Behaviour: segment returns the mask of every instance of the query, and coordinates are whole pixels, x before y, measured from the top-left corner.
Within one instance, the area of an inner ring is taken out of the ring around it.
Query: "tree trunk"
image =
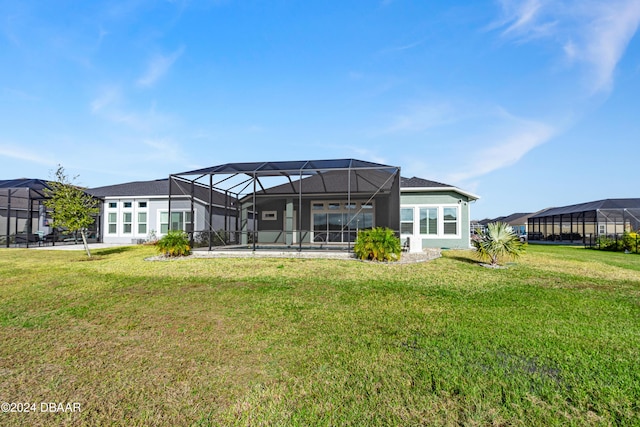
[[[81,234],[84,246],[88,257],[90,258],[91,256],[90,251],[88,245],[87,238],[86,240],[85,230],[81,230]]]

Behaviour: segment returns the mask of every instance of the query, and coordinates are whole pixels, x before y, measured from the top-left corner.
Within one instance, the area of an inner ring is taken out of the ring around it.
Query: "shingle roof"
[[[88,189],[88,193],[100,198],[111,197],[148,197],[161,196],[168,197],[169,191],[168,178],[148,181],[138,181]],[[177,182],[172,187],[173,191],[172,196],[186,195],[190,195],[190,185],[184,182]],[[209,188],[197,183],[194,189],[195,197],[206,203],[209,201]],[[213,203],[221,206],[225,206],[225,196],[219,192],[214,190],[213,193]],[[176,190],[176,186],[181,187]]]
[[[88,189],[87,192],[97,197],[116,197],[120,196],[129,197],[156,196],[168,196],[168,179],[163,179],[148,181],[138,181],[119,184]]]
[[[401,188],[431,188],[444,187],[453,188],[454,186],[438,182],[416,177],[415,176],[411,178],[401,177]]]
[[[439,182],[416,177],[408,178],[403,177],[401,180],[401,189],[405,189],[407,191],[411,191],[415,189],[419,189],[444,190],[451,190],[463,195],[469,198],[469,200],[475,200],[479,199],[479,196],[460,189],[455,186]]]

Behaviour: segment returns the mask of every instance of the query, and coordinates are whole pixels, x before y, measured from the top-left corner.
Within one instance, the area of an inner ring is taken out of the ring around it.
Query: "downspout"
[[[173,175],[170,175],[168,185],[169,183],[168,196],[168,229],[166,230],[170,231],[172,226],[171,219],[171,215],[172,195],[172,187]]]

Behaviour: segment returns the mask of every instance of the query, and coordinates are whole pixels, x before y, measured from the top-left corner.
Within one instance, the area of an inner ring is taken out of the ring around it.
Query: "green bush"
[[[191,249],[188,236],[185,232],[178,230],[170,230],[167,234],[157,241],[156,246],[159,252],[166,256],[173,257],[182,256],[186,256],[191,253]]]
[[[625,231],[622,236],[616,238],[612,238],[605,236],[598,237],[598,249],[606,251],[614,251],[621,252],[638,253],[639,241],[638,233]]]
[[[358,258],[364,260],[389,261],[396,261],[400,258],[401,248],[400,239],[395,235],[394,231],[388,228],[377,227],[372,229],[359,231],[357,240],[354,246],[355,253]]]

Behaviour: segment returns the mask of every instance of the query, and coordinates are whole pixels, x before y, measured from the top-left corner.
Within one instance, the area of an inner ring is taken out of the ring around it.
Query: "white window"
[[[138,234],[146,234],[147,232],[147,212],[138,212]]]
[[[117,232],[117,212],[109,212],[108,215],[108,233],[111,234],[116,234]]]
[[[443,207],[443,234],[448,235],[458,235],[458,207]]]
[[[438,235],[438,210],[435,206],[431,208],[419,208],[420,220],[420,234],[427,235]]]
[[[414,232],[414,208],[401,208],[401,219],[400,228],[401,234],[408,234],[412,235]]]
[[[265,220],[277,220],[277,211],[263,211],[262,214],[262,219]]]
[[[132,218],[133,216],[132,212],[123,212],[123,234],[131,234],[132,230]]]
[[[461,228],[460,223],[460,211],[458,206],[453,205],[451,206],[407,206],[401,207],[400,216],[400,230],[402,235],[410,235],[417,234],[426,238],[456,238],[460,237]],[[418,224],[414,223],[418,220]]]
[[[191,223],[191,212],[187,211],[171,211],[171,230],[180,230],[187,231]],[[169,230],[169,213],[165,211],[160,213],[160,225],[159,229],[161,234],[166,234]]]

